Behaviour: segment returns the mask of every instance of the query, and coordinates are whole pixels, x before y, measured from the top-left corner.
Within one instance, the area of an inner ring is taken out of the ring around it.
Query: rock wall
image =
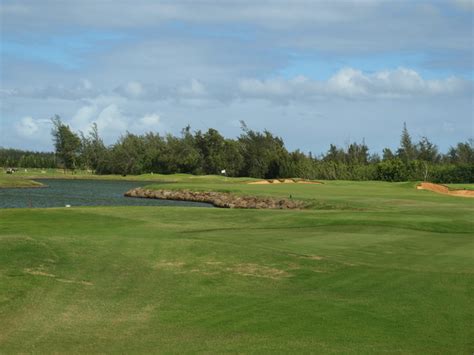
[[[126,192],[125,196],[130,197],[149,198],[171,200],[189,201],[210,203],[217,207],[226,208],[268,209],[300,209],[306,207],[302,201],[294,200],[269,198],[265,197],[239,196],[228,193],[216,192],[199,192],[187,190],[151,190],[140,188],[135,188]]]

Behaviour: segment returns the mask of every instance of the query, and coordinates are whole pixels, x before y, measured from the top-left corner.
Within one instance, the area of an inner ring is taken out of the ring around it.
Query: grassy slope
[[[257,195],[287,198],[291,197],[295,199],[305,200],[314,208],[318,209],[361,210],[365,209],[378,210],[412,211],[420,208],[418,202],[422,202],[428,205],[433,209],[446,209],[446,204],[439,205],[439,201],[464,205],[473,205],[468,202],[459,202],[460,197],[448,197],[444,196],[441,200],[438,194],[430,191],[416,190],[416,182],[410,182],[395,183],[381,182],[328,181],[323,184],[284,184],[258,185],[242,183],[232,183],[229,178],[227,181],[215,181],[211,183],[201,182],[190,182],[186,180],[179,183],[168,183],[164,184],[156,183],[149,185],[149,189],[187,189],[203,191],[211,190],[225,192],[229,192],[242,195]]]
[[[104,180],[144,181],[151,181],[182,182],[186,181],[191,183],[198,182],[208,183],[221,182],[226,182],[232,183],[244,181],[252,181],[257,179],[249,178],[227,178],[223,176],[211,175],[199,175],[199,176],[187,174],[153,174],[131,175],[121,176],[123,175],[98,175],[82,170],[77,170],[73,173],[70,171],[65,171],[61,169],[41,169],[31,168],[33,169],[20,170],[12,176],[32,179],[50,179],[54,178],[61,179],[81,179]]]
[[[447,186],[452,189],[459,189],[474,190],[474,184],[445,184],[443,185]]]
[[[35,187],[44,186],[41,183],[27,179],[22,177],[18,177],[13,175],[0,175],[0,188],[6,188],[27,187]]]
[[[474,349],[472,324],[474,280],[472,201],[413,189],[413,184],[334,182],[322,185],[246,185],[220,181],[191,183],[186,178],[179,186],[200,189],[222,189],[248,194],[260,194],[312,199],[321,210],[289,211],[138,207],[0,210],[0,352],[143,352],[226,351],[249,352],[340,352],[469,353]]]

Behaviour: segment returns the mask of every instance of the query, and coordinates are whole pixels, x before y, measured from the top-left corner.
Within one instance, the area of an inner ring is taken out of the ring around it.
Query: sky
[[[372,152],[380,152],[384,147],[397,148],[404,121],[414,140],[427,136],[443,151],[461,141],[466,141],[474,136],[474,0],[390,0],[294,0],[170,1],[134,0],[0,0],[0,146],[41,151],[53,151],[50,118],[57,114],[74,130],[87,133],[95,121],[106,144],[112,144],[126,131],[139,134],[151,131],[177,135],[188,123],[193,130],[217,129],[229,139],[241,135],[240,120],[253,130],[268,130],[283,138],[288,149],[319,154],[326,152],[331,142],[343,147],[354,141],[367,143]]]

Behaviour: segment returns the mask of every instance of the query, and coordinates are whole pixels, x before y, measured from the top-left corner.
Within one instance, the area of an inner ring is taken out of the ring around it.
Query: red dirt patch
[[[452,190],[448,187],[443,185],[425,182],[423,182],[417,186],[417,189],[426,190],[432,191],[437,193],[449,195],[453,196],[466,197],[474,197],[474,190]]]

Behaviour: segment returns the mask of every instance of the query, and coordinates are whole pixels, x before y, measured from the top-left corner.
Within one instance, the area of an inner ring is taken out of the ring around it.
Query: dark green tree
[[[382,160],[391,160],[395,158],[395,154],[392,152],[390,148],[384,148],[383,151]]]
[[[355,142],[349,145],[346,155],[346,162],[352,165],[365,165],[368,163],[369,155],[369,149],[367,145],[366,146],[365,141],[364,141],[360,144],[359,144]]]
[[[447,156],[449,162],[457,164],[474,164],[474,139],[470,139],[466,142],[461,142],[456,145],[456,147],[451,147],[448,152]]]
[[[89,132],[87,137],[81,133],[81,160],[84,168],[93,170],[95,172],[99,171],[101,167],[105,162],[106,148],[102,140],[99,135],[97,124],[94,122]]]
[[[344,150],[342,148],[338,148],[335,144],[330,144],[330,147],[328,151],[324,157],[323,160],[327,162],[344,163],[346,159]]]
[[[144,154],[144,160],[143,167],[145,172],[162,173],[167,172],[166,168],[163,164],[163,158],[165,154],[166,148],[166,143],[165,138],[161,136],[157,133],[150,132],[145,134],[143,138],[145,151]]]
[[[145,153],[145,146],[142,137],[127,132],[124,136],[120,137],[119,141],[113,146],[110,159],[111,169],[113,173],[125,176],[131,174],[143,174],[143,165]]]
[[[195,143],[201,154],[203,161],[203,169],[206,174],[218,174],[221,170],[226,169],[226,154],[225,147],[226,143],[224,138],[216,129],[209,129],[206,133],[202,134],[199,130],[195,135]]]
[[[250,130],[242,120],[241,124],[243,132],[238,140],[240,147],[244,163],[241,175],[245,175],[258,178],[265,178],[269,179],[273,178],[284,177],[285,171],[289,162],[289,157],[288,152],[284,146],[283,140],[279,137],[273,136],[270,132],[265,129],[263,133]]]
[[[421,160],[431,163],[435,163],[439,161],[440,157],[437,146],[430,141],[427,137],[422,137],[420,141],[419,141],[417,145],[418,159]]]
[[[63,166],[64,170],[68,169],[72,170],[76,169],[79,156],[81,148],[81,141],[78,135],[72,132],[68,125],[63,124],[59,116],[55,115],[51,120],[53,125],[52,132],[53,140],[56,154]]]
[[[400,141],[400,146],[398,150],[397,151],[397,156],[405,163],[407,163],[415,159],[416,159],[417,154],[416,150],[416,146],[413,143],[405,122],[404,123],[402,133]]]

